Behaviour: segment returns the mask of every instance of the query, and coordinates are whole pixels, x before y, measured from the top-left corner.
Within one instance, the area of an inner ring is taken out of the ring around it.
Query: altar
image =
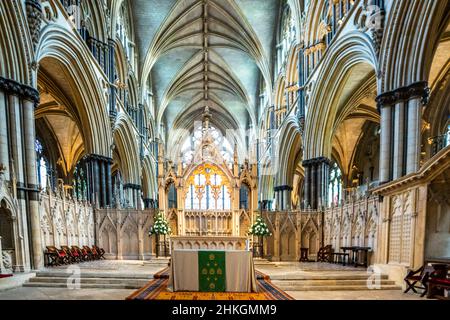
[[[251,251],[233,250],[185,250],[173,249],[170,270],[169,287],[174,291],[189,291],[212,292],[257,292],[255,270]]]

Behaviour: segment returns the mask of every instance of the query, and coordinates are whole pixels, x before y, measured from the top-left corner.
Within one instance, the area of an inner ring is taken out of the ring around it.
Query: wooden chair
[[[317,254],[317,262],[332,262],[332,256],[333,250],[331,245],[327,245],[327,246],[320,248]]]
[[[99,247],[95,245],[92,247],[95,248],[98,254],[100,260],[101,259],[107,259],[104,257],[105,251],[104,249]]]
[[[52,262],[48,264],[54,266],[56,265],[67,264],[69,263],[69,258],[64,250],[59,249],[54,246],[46,246],[47,252],[46,251],[46,255]]]
[[[72,246],[72,250],[73,250],[77,251],[80,257],[80,262],[89,260],[89,256],[87,252],[84,248],[81,248],[77,246]]]
[[[407,276],[403,279],[406,283],[407,287],[404,293],[408,293],[411,289],[414,293],[418,293],[416,289],[422,289],[421,297],[425,296],[428,291],[428,280],[430,276],[434,270],[432,266],[425,265],[416,270],[408,269]]]
[[[89,257],[89,260],[96,260],[98,257],[98,255],[96,251],[93,252],[91,248],[88,246],[83,246],[83,249],[85,249]]]
[[[59,261],[59,256],[56,248],[51,246],[46,246],[46,251],[44,251],[45,265],[48,266],[56,266],[60,264]]]
[[[68,246],[61,246],[61,249],[65,252],[69,259],[69,262],[74,263],[79,263],[81,260],[80,256],[77,250],[74,250]]]

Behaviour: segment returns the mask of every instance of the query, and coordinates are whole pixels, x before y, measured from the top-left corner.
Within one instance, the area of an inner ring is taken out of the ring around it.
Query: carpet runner
[[[166,268],[154,275],[154,279],[145,286],[130,295],[126,300],[294,300],[293,298],[270,282],[270,277],[256,270],[258,293],[245,293],[223,292],[173,292],[166,290],[169,282],[169,268]]]

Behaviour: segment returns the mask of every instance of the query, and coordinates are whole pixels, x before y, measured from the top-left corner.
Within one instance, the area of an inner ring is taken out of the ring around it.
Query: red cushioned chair
[[[59,249],[54,246],[46,246],[47,250],[44,254],[49,258],[49,262],[48,265],[55,266],[55,265],[68,264],[69,262],[69,258],[65,251],[61,249]]]
[[[78,252],[80,258],[80,262],[89,260],[89,256],[87,252],[84,248],[81,248],[77,246],[72,246],[72,250]]]
[[[72,249],[68,246],[61,246],[61,249],[64,250],[64,251],[68,257],[70,263],[76,263],[80,262],[81,259],[79,253],[75,250]]]
[[[450,279],[448,278],[443,279],[439,278],[433,278],[431,277],[428,283],[428,289],[429,287],[427,299],[428,298],[435,298],[445,300],[450,300],[450,297],[445,297],[444,295],[444,291],[450,291]]]
[[[107,259],[104,257],[105,251],[104,249],[99,247],[95,245],[93,245],[93,249],[94,247],[96,251],[97,251],[99,259]]]

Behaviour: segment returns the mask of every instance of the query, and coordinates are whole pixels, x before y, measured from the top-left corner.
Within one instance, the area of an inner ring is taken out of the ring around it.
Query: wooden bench
[[[337,264],[341,264],[344,266],[349,263],[349,253],[332,253],[332,259],[333,263]]]

